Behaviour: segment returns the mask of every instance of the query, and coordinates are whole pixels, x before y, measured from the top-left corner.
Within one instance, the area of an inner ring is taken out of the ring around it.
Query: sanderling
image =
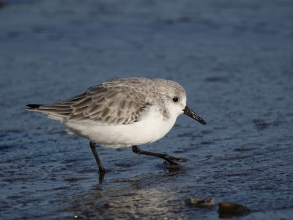
[[[73,98],[63,101],[51,104],[28,104],[28,110],[39,112],[48,115],[49,118],[56,120],[64,124],[67,128],[68,133],[84,137],[90,140],[90,146],[99,168],[99,173],[104,173],[105,169],[100,160],[95,145],[97,143],[104,146],[118,148],[132,146],[133,153],[148,155],[162,158],[173,165],[179,165],[174,161],[185,162],[186,158],[178,158],[167,155],[140,150],[137,146],[142,144],[151,143],[161,138],[168,133],[175,123],[176,119],[180,114],[184,114],[196,120],[202,124],[206,122],[186,106],[186,93],[182,86],[173,81],[161,79],[156,79],[152,80],[145,78],[122,78],[104,82],[89,88]]]

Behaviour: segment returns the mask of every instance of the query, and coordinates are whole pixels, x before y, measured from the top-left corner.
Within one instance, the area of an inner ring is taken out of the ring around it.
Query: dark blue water
[[[228,201],[244,205],[252,211],[241,215],[239,219],[293,219],[293,125],[293,2],[289,0],[275,1],[248,0],[234,1],[121,1],[60,1],[6,0],[0,10],[0,114],[0,219],[101,219],[105,218],[160,219],[218,219],[217,206],[206,208],[191,207],[183,202],[188,198],[212,198],[217,202]],[[89,87],[105,80],[132,76],[141,76],[149,78],[163,78],[177,81],[187,90],[187,105],[208,123],[204,126],[185,116],[180,116],[174,128],[162,139],[152,144],[140,146],[144,150],[164,153],[189,159],[180,169],[172,169],[164,164],[162,160],[132,153],[131,148],[118,150],[97,147],[102,163],[109,171],[104,177],[104,181],[100,183],[96,164],[86,139],[67,135],[63,126],[43,115],[25,111],[25,105],[29,103],[49,103],[69,98]]]

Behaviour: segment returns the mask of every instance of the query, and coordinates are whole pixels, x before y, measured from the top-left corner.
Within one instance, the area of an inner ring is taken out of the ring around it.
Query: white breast
[[[68,128],[68,132],[72,134],[82,136],[102,145],[108,147],[124,147],[149,143],[153,142],[161,138],[168,133],[173,126],[175,122],[177,117],[164,118],[162,114],[153,107],[151,107],[145,115],[137,122],[131,124],[123,125],[96,125],[93,123],[82,122],[76,121],[68,121],[64,123]]]

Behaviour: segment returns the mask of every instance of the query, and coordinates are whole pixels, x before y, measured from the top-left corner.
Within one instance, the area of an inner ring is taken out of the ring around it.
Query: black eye
[[[178,102],[179,98],[178,100],[178,97],[174,97],[173,100],[174,102]]]

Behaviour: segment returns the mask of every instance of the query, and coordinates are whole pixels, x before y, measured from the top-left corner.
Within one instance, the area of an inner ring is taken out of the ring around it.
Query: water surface
[[[293,98],[293,4],[290,0],[274,1],[201,1],[111,1],[58,1],[10,0],[0,8],[0,68],[0,102],[0,156],[0,219],[101,219],[105,218],[148,219],[218,219],[217,205],[210,208],[196,208],[183,203],[188,198],[212,198],[219,202],[228,201],[245,205],[252,211],[238,218],[245,219],[293,219],[293,154],[292,149],[293,135]],[[29,103],[49,103],[69,98],[89,87],[109,78],[140,76],[151,78],[163,78],[177,81],[186,89],[188,106],[208,123],[204,126],[185,116],[180,116],[174,128],[162,139],[152,144],[140,146],[144,150],[164,153],[189,159],[178,169],[172,169],[160,159],[134,154],[129,148],[119,150],[97,147],[102,163],[109,171],[104,177],[104,181],[100,183],[96,164],[87,139],[67,135],[63,126],[43,115],[25,111],[25,105]]]

